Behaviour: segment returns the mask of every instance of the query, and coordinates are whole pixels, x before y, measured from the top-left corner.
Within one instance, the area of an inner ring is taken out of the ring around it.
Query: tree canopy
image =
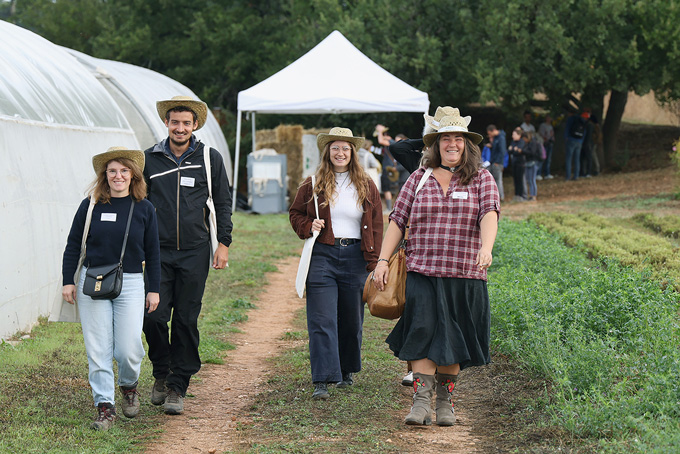
[[[293,62],[336,28],[379,65],[414,86],[428,93],[434,105],[459,105],[493,102],[507,113],[519,112],[538,101],[553,114],[585,104],[601,115],[605,93],[612,92],[611,103],[603,126],[608,164],[613,164],[616,136],[629,90],[643,94],[652,89],[664,100],[680,99],[680,82],[677,77],[680,61],[679,29],[680,6],[676,0],[268,0],[255,2],[244,0],[196,0],[188,4],[159,0],[15,0],[4,5],[4,17],[55,42],[98,57],[124,61],[159,71],[188,86],[209,103],[235,115],[238,92],[248,88]],[[361,68],[345,68],[340,60],[332,71],[361,71]]]

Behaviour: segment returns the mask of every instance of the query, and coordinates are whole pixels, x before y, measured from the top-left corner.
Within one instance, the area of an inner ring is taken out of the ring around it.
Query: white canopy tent
[[[429,104],[428,94],[409,85],[382,68],[357,49],[352,43],[336,30],[303,56],[282,70],[256,85],[239,93],[233,188],[237,189],[242,112],[252,114],[253,151],[256,151],[255,134],[255,113],[303,114],[398,112],[428,112]],[[233,197],[233,210],[235,210],[237,197]]]

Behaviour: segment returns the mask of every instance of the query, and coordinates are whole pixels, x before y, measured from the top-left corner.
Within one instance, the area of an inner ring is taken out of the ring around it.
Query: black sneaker
[[[160,405],[164,404],[167,394],[167,390],[165,382],[165,378],[156,378],[155,382],[151,390],[151,403],[154,405]]]
[[[315,385],[315,389],[312,395],[312,399],[317,400],[324,400],[329,399],[330,395],[327,388],[327,384],[325,383],[320,382],[313,385]]]
[[[129,418],[133,418],[137,416],[139,412],[140,408],[140,403],[139,399],[140,395],[137,389],[137,382],[133,386],[120,386],[120,390],[123,397],[121,405],[124,415]]]
[[[166,414],[170,414],[175,415],[182,414],[184,409],[183,402],[184,398],[179,392],[172,388],[169,388],[165,399],[164,406],[164,410]]]
[[[347,388],[352,386],[353,384],[353,374],[348,372],[349,373],[343,373],[342,376],[342,381],[338,382],[336,386],[338,388]]]
[[[116,418],[116,414],[115,407],[107,402],[105,403],[100,403],[97,408],[98,413],[95,419],[91,425],[91,428],[97,430],[105,431],[111,428]]]

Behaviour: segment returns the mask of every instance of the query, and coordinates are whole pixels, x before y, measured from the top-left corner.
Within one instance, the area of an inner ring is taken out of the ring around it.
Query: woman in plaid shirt
[[[390,348],[399,359],[412,362],[414,381],[414,402],[405,424],[431,425],[431,398],[436,384],[436,424],[446,426],[454,425],[455,419],[451,397],[459,371],[465,367],[489,364],[490,308],[486,283],[488,267],[492,264],[492,250],[496,235],[500,210],[500,199],[495,181],[488,170],[481,168],[481,153],[478,145],[483,136],[467,130],[471,117],[462,117],[455,108],[453,114],[442,118],[437,130],[422,137],[426,147],[420,168],[412,174],[402,189],[394,207],[374,275],[375,284],[381,291],[388,278],[388,259],[403,237],[410,218],[407,259],[406,303],[404,313],[387,339]],[[425,177],[421,191],[415,193],[419,181]]]

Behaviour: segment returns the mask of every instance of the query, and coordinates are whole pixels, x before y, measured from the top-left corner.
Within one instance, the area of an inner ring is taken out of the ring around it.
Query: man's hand
[[[147,307],[149,313],[155,311],[158,306],[160,298],[159,297],[159,293],[153,292],[148,292],[146,298],[146,309]]]
[[[228,256],[229,248],[221,243],[219,243],[216,251],[214,255],[212,265],[214,269],[223,269],[228,266]]]

